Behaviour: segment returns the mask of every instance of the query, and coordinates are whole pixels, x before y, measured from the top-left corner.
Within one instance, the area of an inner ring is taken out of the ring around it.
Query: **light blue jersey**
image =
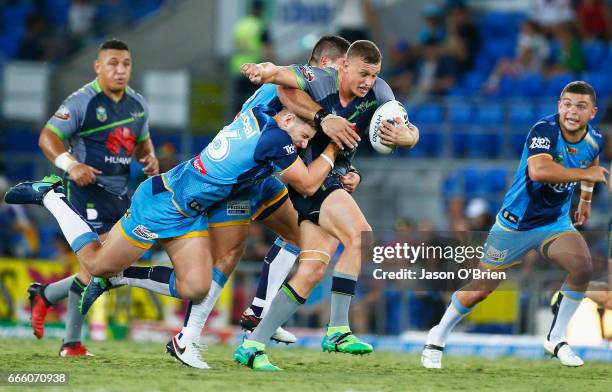
[[[602,148],[603,142],[602,135],[588,124],[584,138],[576,143],[571,143],[565,140],[560,129],[558,115],[551,115],[537,122],[530,131],[524,146],[522,156],[512,184],[505,196],[503,205],[498,215],[499,222],[506,227],[515,230],[524,231],[547,225],[569,215],[572,196],[578,182],[556,184],[537,182],[529,179],[527,161],[536,156],[548,155],[556,162],[567,168],[587,168],[598,156]]]

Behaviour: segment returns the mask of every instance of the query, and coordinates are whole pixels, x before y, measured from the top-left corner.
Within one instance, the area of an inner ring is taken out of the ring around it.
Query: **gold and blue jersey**
[[[590,125],[587,125],[587,131],[582,139],[575,143],[568,142],[562,135],[559,123],[559,114],[544,117],[531,128],[524,145],[521,159],[512,184],[505,196],[502,207],[497,217],[500,224],[504,227],[514,230],[523,231],[535,229],[555,222],[561,219],[568,219],[572,196],[578,182],[562,183],[547,183],[534,181],[529,177],[528,168],[528,160],[540,156],[548,156],[556,162],[566,168],[588,168],[598,156],[602,148],[603,138],[601,134]]]

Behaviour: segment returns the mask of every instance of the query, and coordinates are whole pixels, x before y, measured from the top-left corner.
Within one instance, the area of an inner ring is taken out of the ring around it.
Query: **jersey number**
[[[234,139],[238,139],[241,137],[239,131],[233,129],[225,128],[220,132],[216,135],[212,142],[208,145],[206,149],[206,153],[209,158],[214,161],[220,161],[225,159],[229,155],[230,149],[230,140]]]

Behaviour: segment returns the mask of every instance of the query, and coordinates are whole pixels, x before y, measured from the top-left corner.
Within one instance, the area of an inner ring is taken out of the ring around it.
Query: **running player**
[[[310,292],[323,276],[333,253],[340,241],[345,247],[335,267],[332,285],[331,316],[326,335],[322,342],[323,350],[355,354],[364,354],[372,351],[371,345],[361,341],[349,330],[348,311],[360,269],[362,233],[372,231],[353,198],[342,187],[340,177],[348,172],[355,150],[342,152],[334,163],[334,169],[317,193],[294,204],[299,213],[301,250],[299,267],[296,273],[275,296],[268,312],[249,338],[235,350],[234,357],[239,363],[257,370],[280,370],[270,363],[265,352],[265,345],[277,327],[286,321],[305,300]],[[285,102],[281,93],[281,101],[306,118],[313,118],[318,125],[338,116],[355,121],[357,130],[364,133],[377,106],[395,98],[385,81],[377,77],[381,66],[380,50],[371,41],[356,41],[350,47],[340,70],[314,68],[306,66],[279,67],[269,63],[244,65],[241,70],[253,83],[273,83],[294,89],[304,89],[309,95]],[[398,118],[395,123],[385,121],[380,130],[388,143],[411,147],[418,141],[418,129]],[[318,157],[329,139],[322,133],[318,133],[305,150],[299,153],[306,161]]]
[[[70,95],[46,124],[40,135],[39,144],[46,157],[65,173],[67,198],[79,214],[85,217],[103,242],[114,223],[125,213],[129,205],[127,186],[130,174],[130,162],[133,156],[144,165],[143,171],[147,175],[157,174],[159,166],[149,134],[148,109],[144,98],[129,87],[132,65],[131,55],[127,45],[119,40],[111,39],[100,46],[94,68],[97,76],[95,80]],[[78,274],[48,285],[32,284],[28,289],[31,305],[31,318],[34,335],[40,340],[44,334],[44,320],[49,308],[63,298],[68,297],[66,332],[59,356],[81,356],[90,354],[81,343],[81,330],[84,319],[79,313],[78,306],[82,290],[88,284],[90,276],[84,268],[80,268]],[[68,142],[70,149],[66,149],[64,142]]]
[[[578,208],[578,222],[585,223],[589,216],[593,183],[605,182],[606,169],[599,166],[599,155],[603,142],[602,136],[587,123],[594,118],[597,110],[595,91],[587,82],[575,81],[564,87],[558,102],[558,113],[541,119],[531,129],[527,137],[513,183],[507,193],[494,225],[488,235],[480,268],[486,271],[504,269],[519,262],[522,256],[530,250],[538,248],[541,254],[567,271],[569,275],[561,288],[559,304],[549,332],[544,342],[545,351],[558,358],[564,366],[582,366],[584,361],[572,351],[565,338],[567,325],[585,295],[592,271],[590,252],[584,239],[572,224],[569,213],[572,195],[577,184],[581,182],[580,202]],[[451,302],[439,324],[430,329],[421,359],[422,365],[427,368],[441,368],[443,350],[450,333],[456,324],[472,311],[475,305],[486,298],[501,282],[496,279],[474,280],[453,294]]]

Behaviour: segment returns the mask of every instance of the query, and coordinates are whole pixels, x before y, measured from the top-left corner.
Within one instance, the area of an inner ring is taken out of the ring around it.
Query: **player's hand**
[[[594,183],[607,183],[606,177],[609,173],[607,169],[601,166],[592,166],[583,170],[585,171],[584,176],[582,180]]]
[[[345,175],[340,177],[341,181],[342,184],[345,190],[350,193],[353,193],[359,184],[361,180],[361,176],[354,172],[350,172]]]
[[[351,150],[356,147],[358,143],[361,139],[356,131],[356,125],[339,116],[330,115],[329,119],[326,117],[321,123],[322,131],[335,143],[342,149],[345,146]]]
[[[262,84],[262,80],[264,71],[263,66],[259,64],[249,63],[244,63],[240,68],[240,72],[244,75],[253,83],[258,85]]]
[[[159,163],[157,159],[154,155],[150,154],[139,160],[139,161],[143,166],[142,170],[144,174],[148,175],[146,176],[151,176],[159,174]]]
[[[419,136],[419,129],[412,123],[405,124],[402,118],[397,117],[394,119],[395,124],[389,121],[383,121],[379,128],[379,134],[382,144],[389,146],[399,146],[411,148],[418,142]]]
[[[583,225],[587,223],[587,222],[591,216],[591,202],[586,202],[581,199],[578,205],[577,209],[574,214],[574,222],[575,220],[574,226],[578,227]]]
[[[79,186],[84,186],[96,183],[96,175],[102,174],[101,171],[83,163],[79,163],[71,168],[68,174],[72,180]]]

